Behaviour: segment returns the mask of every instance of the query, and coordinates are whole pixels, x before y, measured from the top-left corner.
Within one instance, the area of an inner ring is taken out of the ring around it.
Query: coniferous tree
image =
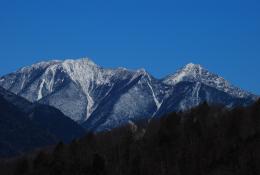
[[[93,173],[94,175],[98,175],[105,174],[105,159],[100,155],[96,153],[93,155],[93,160],[92,167]]]
[[[29,162],[27,158],[26,157],[22,157],[24,158],[19,159],[16,164],[16,169],[15,167],[14,174],[17,175],[24,175],[29,174],[30,168],[29,170],[30,166],[29,168]]]

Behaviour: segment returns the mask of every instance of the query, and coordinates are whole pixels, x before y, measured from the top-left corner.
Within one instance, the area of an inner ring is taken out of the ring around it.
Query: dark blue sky
[[[173,72],[177,69],[190,62],[201,64],[208,69],[224,77],[234,84],[252,92],[260,94],[260,0],[195,0],[107,0],[25,0],[0,0],[0,75],[13,71],[20,67],[46,59],[89,57],[98,64],[105,67],[116,67],[120,66],[134,69],[143,67],[155,76],[159,78]]]

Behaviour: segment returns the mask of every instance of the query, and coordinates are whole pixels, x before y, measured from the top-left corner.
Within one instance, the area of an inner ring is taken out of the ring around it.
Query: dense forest
[[[230,110],[220,106],[210,106],[205,103],[197,107],[185,112],[171,113],[158,119],[151,120],[146,126],[143,122],[140,126],[130,125],[112,130],[112,131],[94,134],[90,133],[81,139],[75,140],[68,144],[59,143],[56,147],[50,150],[42,150],[37,153],[9,160],[2,160],[0,167],[1,175],[110,175],[217,175],[260,175],[260,100],[248,107],[241,107]]]

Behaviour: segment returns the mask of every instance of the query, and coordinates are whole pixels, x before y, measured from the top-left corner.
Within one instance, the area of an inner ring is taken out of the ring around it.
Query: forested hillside
[[[53,151],[42,150],[35,156],[27,156],[10,161],[3,161],[0,170],[2,175],[9,174],[54,175],[107,175],[180,175],[256,175],[260,174],[260,101],[257,102],[251,106],[244,108],[236,108],[232,110],[217,106],[209,106],[205,103],[187,112],[173,113],[167,115],[159,119],[153,120],[145,127],[138,127],[134,125],[130,125],[107,132],[95,134],[88,134],[84,138],[74,141],[67,145],[62,143],[58,144]]]

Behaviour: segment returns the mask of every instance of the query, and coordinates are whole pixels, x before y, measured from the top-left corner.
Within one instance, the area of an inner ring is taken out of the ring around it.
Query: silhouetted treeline
[[[210,107],[205,103],[187,112],[173,113],[156,120],[152,120],[145,129],[131,125],[108,132],[96,134],[89,134],[79,140],[75,140],[66,146],[60,142],[52,152],[43,151],[32,157],[23,157],[13,161],[2,163],[1,168],[1,174],[8,174],[21,175],[25,174],[32,175],[260,175],[260,100],[249,107],[230,110],[220,107]]]

